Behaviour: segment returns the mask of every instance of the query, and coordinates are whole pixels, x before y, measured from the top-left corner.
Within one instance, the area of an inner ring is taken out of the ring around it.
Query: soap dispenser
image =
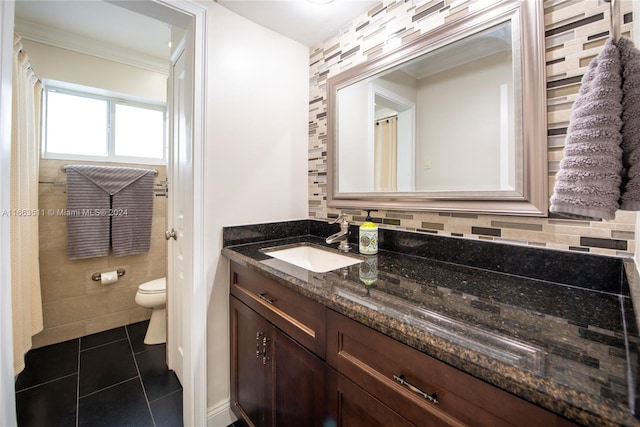
[[[370,255],[377,254],[378,250],[378,227],[372,220],[370,213],[373,210],[366,210],[367,214],[366,218],[359,228],[359,251],[361,254]]]

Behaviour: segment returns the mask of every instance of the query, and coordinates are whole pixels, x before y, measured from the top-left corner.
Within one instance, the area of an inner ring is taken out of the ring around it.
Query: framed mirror
[[[330,78],[327,83],[328,181],[328,206],[336,208],[366,208],[473,212],[515,215],[546,216],[548,211],[546,99],[542,2],[522,0],[508,0],[446,24],[397,49]]]

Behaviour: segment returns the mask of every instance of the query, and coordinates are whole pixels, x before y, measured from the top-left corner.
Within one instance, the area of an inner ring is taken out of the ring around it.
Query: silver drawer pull
[[[263,351],[262,349],[263,361],[263,365],[267,365],[266,364],[269,359],[269,358],[267,355],[267,342],[271,340],[270,339],[266,337],[263,337],[262,341]]]
[[[400,384],[405,386],[412,391],[417,394],[435,404],[439,403],[437,399],[438,398],[437,393],[428,394],[406,381],[404,375],[399,376],[395,375],[392,377]]]
[[[263,353],[260,348],[261,340],[264,334],[261,332],[257,332],[256,335],[256,357],[259,358]]]
[[[268,303],[268,304],[272,304],[276,301],[275,300],[267,296],[267,293],[262,293],[258,294],[259,298]]]

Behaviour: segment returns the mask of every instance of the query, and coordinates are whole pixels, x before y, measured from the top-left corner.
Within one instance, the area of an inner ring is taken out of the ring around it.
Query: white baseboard
[[[231,410],[230,405],[230,399],[226,399],[220,402],[219,402],[213,406],[208,408],[207,419],[207,427],[226,427],[233,423],[237,418]]]

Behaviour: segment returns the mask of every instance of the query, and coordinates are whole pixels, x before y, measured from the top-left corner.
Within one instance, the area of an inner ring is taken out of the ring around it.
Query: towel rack
[[[610,26],[612,33],[611,35],[614,41],[618,41],[621,35],[620,22],[620,0],[604,0],[610,4]]]
[[[68,165],[62,165],[60,168],[61,171],[65,173],[66,173],[66,170]],[[157,169],[153,169],[154,175],[156,176],[158,175],[158,171]]]

